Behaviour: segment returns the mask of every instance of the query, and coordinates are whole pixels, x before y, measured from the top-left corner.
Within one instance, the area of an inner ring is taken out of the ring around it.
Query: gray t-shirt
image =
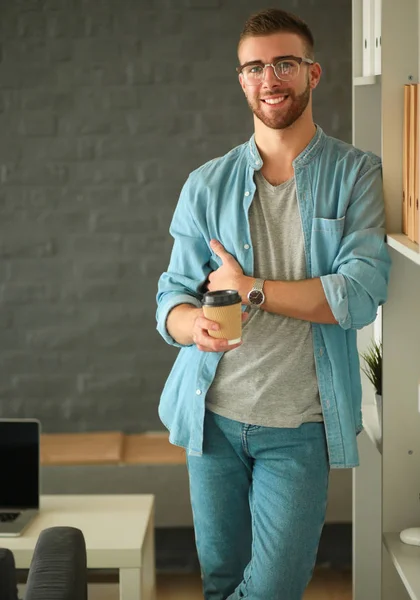
[[[274,314],[261,310],[251,309],[249,317],[243,328],[243,344],[238,348],[224,354],[219,363],[215,378],[206,396],[206,405],[209,410],[227,418],[254,425],[273,427],[297,427],[305,422],[319,422],[323,420],[316,374],[311,326],[309,322]],[[307,278],[302,228],[296,194],[296,187],[294,178],[278,186],[271,186],[260,173],[256,171],[255,178],[257,190],[249,211],[250,229],[254,252],[254,275],[263,279],[278,280],[299,280]]]

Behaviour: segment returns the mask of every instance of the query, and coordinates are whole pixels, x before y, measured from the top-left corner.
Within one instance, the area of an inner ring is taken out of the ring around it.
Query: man
[[[360,373],[355,331],[374,321],[378,306],[386,300],[390,262],[384,240],[384,218],[380,159],[325,135],[312,118],[312,93],[321,79],[321,66],[315,62],[313,37],[307,25],[297,17],[273,8],[249,17],[238,46],[239,80],[254,117],[255,134],[249,142],[193,171],[184,186],[170,228],[174,244],[168,271],[159,278],[157,328],[167,342],[182,348],[163,391],[158,414],[170,431],[170,442],[186,447],[197,548],[202,571],[204,595],[207,600],[300,600],[312,574],[325,516],[330,468],[349,468],[358,465],[356,436],[362,430]],[[200,304],[204,289],[238,289],[250,317],[244,322],[242,343],[228,348],[226,340],[214,339],[207,333],[218,325],[204,317]]]

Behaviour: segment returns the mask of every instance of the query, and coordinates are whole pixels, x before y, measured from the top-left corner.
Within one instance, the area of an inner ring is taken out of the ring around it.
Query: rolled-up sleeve
[[[331,273],[321,277],[324,292],[332,312],[339,325],[344,329],[358,329],[362,328],[375,320],[378,307],[386,301],[391,262],[385,239],[385,220],[381,165],[380,160],[372,155],[365,155],[363,164],[360,169],[358,178],[354,186],[349,205],[345,217],[345,224],[343,236]]]
[[[184,185],[176,208],[173,217],[169,231],[174,240],[170,261],[167,271],[162,274],[158,283],[156,321],[157,319],[157,329],[167,343],[175,346],[181,347],[168,332],[166,323],[169,312],[177,305],[187,303],[197,307],[201,307],[202,294],[200,289],[210,273],[209,261],[211,254],[208,244],[198,226],[193,206],[197,206],[197,202],[193,203],[194,187],[190,177]]]

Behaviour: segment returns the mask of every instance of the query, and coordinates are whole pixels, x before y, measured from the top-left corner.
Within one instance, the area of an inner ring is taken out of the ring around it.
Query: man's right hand
[[[189,345],[194,343],[200,351],[211,352],[222,352],[232,350],[240,346],[242,342],[234,345],[228,345],[227,340],[222,338],[214,338],[209,335],[208,330],[214,327],[213,331],[219,329],[219,324],[206,318],[205,319],[202,308],[197,308],[189,304],[183,304],[175,307],[171,310],[168,316],[166,325],[171,336],[179,343],[183,345]],[[242,319],[243,323],[247,319],[248,313],[242,312]]]
[[[227,339],[223,338],[214,338],[207,332],[210,330],[216,331],[220,329],[219,324],[206,318],[203,313],[202,308],[197,315],[194,321],[192,334],[192,338],[198,349],[205,352],[223,352],[232,350],[240,346],[242,342],[232,345],[228,345]],[[247,318],[247,313],[242,313],[246,315],[243,321]]]

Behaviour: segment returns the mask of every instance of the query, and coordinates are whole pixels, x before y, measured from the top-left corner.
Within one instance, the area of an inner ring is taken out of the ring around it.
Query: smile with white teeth
[[[272,98],[268,98],[264,99],[265,102],[271,105],[278,104],[284,101],[287,97],[288,96],[282,96],[284,97]]]

